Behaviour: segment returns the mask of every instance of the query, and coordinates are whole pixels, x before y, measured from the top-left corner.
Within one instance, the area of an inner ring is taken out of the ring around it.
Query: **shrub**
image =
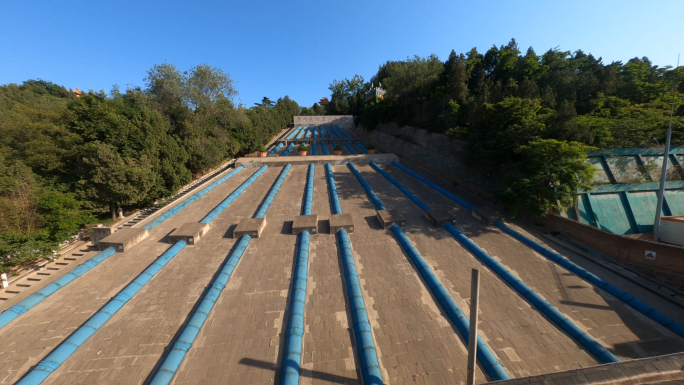
[[[367,143],[366,148],[367,149],[371,150],[372,149],[376,149],[376,147],[372,142],[368,142],[370,143]]]
[[[307,151],[308,149],[306,145],[305,144],[301,144],[298,148],[298,151],[302,152],[303,151]]]
[[[257,150],[259,152],[267,152],[267,149],[265,145],[264,144],[260,144]]]
[[[340,143],[339,143],[334,147],[334,151],[342,151],[343,149],[343,145]]]

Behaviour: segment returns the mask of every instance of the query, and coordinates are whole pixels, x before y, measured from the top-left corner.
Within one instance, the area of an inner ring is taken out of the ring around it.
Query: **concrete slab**
[[[210,224],[206,223],[186,223],[181,226],[172,232],[168,237],[169,243],[173,244],[180,240],[184,240],[188,245],[195,245],[200,238],[210,230]]]
[[[424,215],[431,223],[437,227],[443,227],[445,223],[450,223],[455,224],[458,212],[457,210],[451,207],[440,207],[424,211]]]
[[[235,167],[243,166],[247,168],[256,167],[260,167],[264,165],[271,167],[283,167],[288,164],[294,165],[308,165],[312,163],[316,165],[324,165],[328,163],[335,165],[344,165],[351,163],[360,165],[369,164],[371,161],[377,163],[389,163],[393,161],[401,161],[395,154],[377,154],[367,155],[363,154],[361,155],[320,155],[313,156],[309,155],[305,156],[266,157],[262,158],[258,157],[244,158],[239,158],[235,163]],[[297,154],[294,150],[292,153]]]
[[[318,216],[314,214],[315,215],[303,215],[296,217],[293,222],[292,233],[293,235],[297,235],[304,231],[309,231],[310,234],[317,234]]]
[[[100,226],[102,227],[91,227],[90,230],[90,237],[92,244],[96,244],[101,240],[112,234],[112,228],[110,227]]]
[[[472,210],[472,216],[484,223],[488,225],[493,225],[496,220],[500,220],[504,216],[494,209],[488,206],[480,206],[482,207],[477,207]]]
[[[99,249],[102,251],[109,247],[114,247],[118,253],[127,251],[141,241],[149,236],[148,230],[140,228],[124,228],[106,237],[99,242]]]
[[[353,220],[351,214],[332,214],[329,219],[330,229],[330,234],[336,234],[339,230],[344,229],[348,231],[346,232],[353,233],[354,231],[354,225]]]
[[[398,210],[394,209],[389,209],[387,210],[376,210],[376,215],[380,223],[386,231],[388,229],[393,225],[396,224],[400,227],[405,227],[405,221],[404,217],[400,214]]]
[[[233,232],[233,238],[238,238],[245,234],[249,235],[254,238],[259,238],[261,235],[266,225],[266,218],[247,218],[242,220],[241,220]]]

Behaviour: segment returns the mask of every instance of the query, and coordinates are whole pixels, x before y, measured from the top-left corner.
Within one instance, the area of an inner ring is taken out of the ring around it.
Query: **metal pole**
[[[476,361],[477,363],[477,343],[478,315],[479,293],[479,270],[473,267],[471,277],[471,288],[470,311],[470,319],[469,340],[468,349],[467,372],[467,385],[473,385],[475,382],[475,372],[477,368]]]
[[[672,131],[672,123],[674,104],[676,81],[673,87],[673,94],[672,92],[673,100],[671,106],[671,112],[669,125],[667,133],[666,143],[664,155],[659,189],[657,197],[657,201],[656,214],[654,224],[654,240],[656,243],[659,239],[659,230],[661,219],[661,215],[664,199],[664,192],[667,175],[667,167],[668,163]],[[679,58],[678,56],[677,69],[679,65]]]

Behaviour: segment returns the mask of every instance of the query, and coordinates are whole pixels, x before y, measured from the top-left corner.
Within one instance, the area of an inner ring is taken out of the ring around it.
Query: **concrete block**
[[[500,220],[503,216],[499,212],[492,208],[488,206],[480,206],[482,207],[477,207],[472,210],[472,216],[479,220],[488,225],[493,225],[496,220]]]
[[[311,234],[317,234],[318,224],[318,218],[315,214],[313,215],[302,215],[295,218],[293,222],[292,232],[293,236],[299,234],[304,231],[307,231]]]
[[[259,238],[264,229],[266,225],[266,218],[248,218],[240,221],[236,228],[234,229],[233,234],[233,238],[238,238],[245,234],[249,235],[254,238]]]
[[[354,227],[353,220],[351,214],[332,214],[329,219],[330,231],[331,234],[336,234],[339,230],[344,229],[348,231],[346,232],[353,233],[354,231]]]
[[[109,247],[114,247],[117,252],[125,252],[150,235],[149,234],[148,230],[140,228],[124,228],[106,237],[99,242],[99,250],[102,251]]]
[[[386,231],[388,229],[393,225],[396,224],[400,227],[405,227],[405,221],[404,217],[400,214],[398,210],[394,209],[389,209],[387,210],[376,210],[376,215],[380,223]]]
[[[181,240],[185,241],[188,245],[192,245],[196,244],[201,237],[208,232],[210,228],[210,224],[206,223],[186,223],[172,232],[168,237],[169,243],[173,244]]]
[[[445,223],[456,224],[456,215],[457,213],[455,209],[450,207],[445,207],[443,208],[436,208],[428,210],[424,212],[425,217],[434,225],[437,227],[443,227]]]
[[[97,227],[93,226],[95,227],[90,228],[90,237],[91,241],[93,244],[97,244],[101,240],[112,234],[112,228],[103,226],[101,227]]]

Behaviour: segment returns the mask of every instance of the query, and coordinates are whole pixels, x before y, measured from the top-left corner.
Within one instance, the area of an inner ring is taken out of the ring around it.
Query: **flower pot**
[[[340,149],[339,151],[335,150],[333,151],[334,153],[334,155],[342,155],[342,151]]]
[[[299,156],[305,156],[307,155],[307,151],[300,151],[298,152]]]
[[[268,152],[258,152],[258,157],[266,157],[268,153]]]
[[[368,154],[375,154],[376,149],[367,149]]]

